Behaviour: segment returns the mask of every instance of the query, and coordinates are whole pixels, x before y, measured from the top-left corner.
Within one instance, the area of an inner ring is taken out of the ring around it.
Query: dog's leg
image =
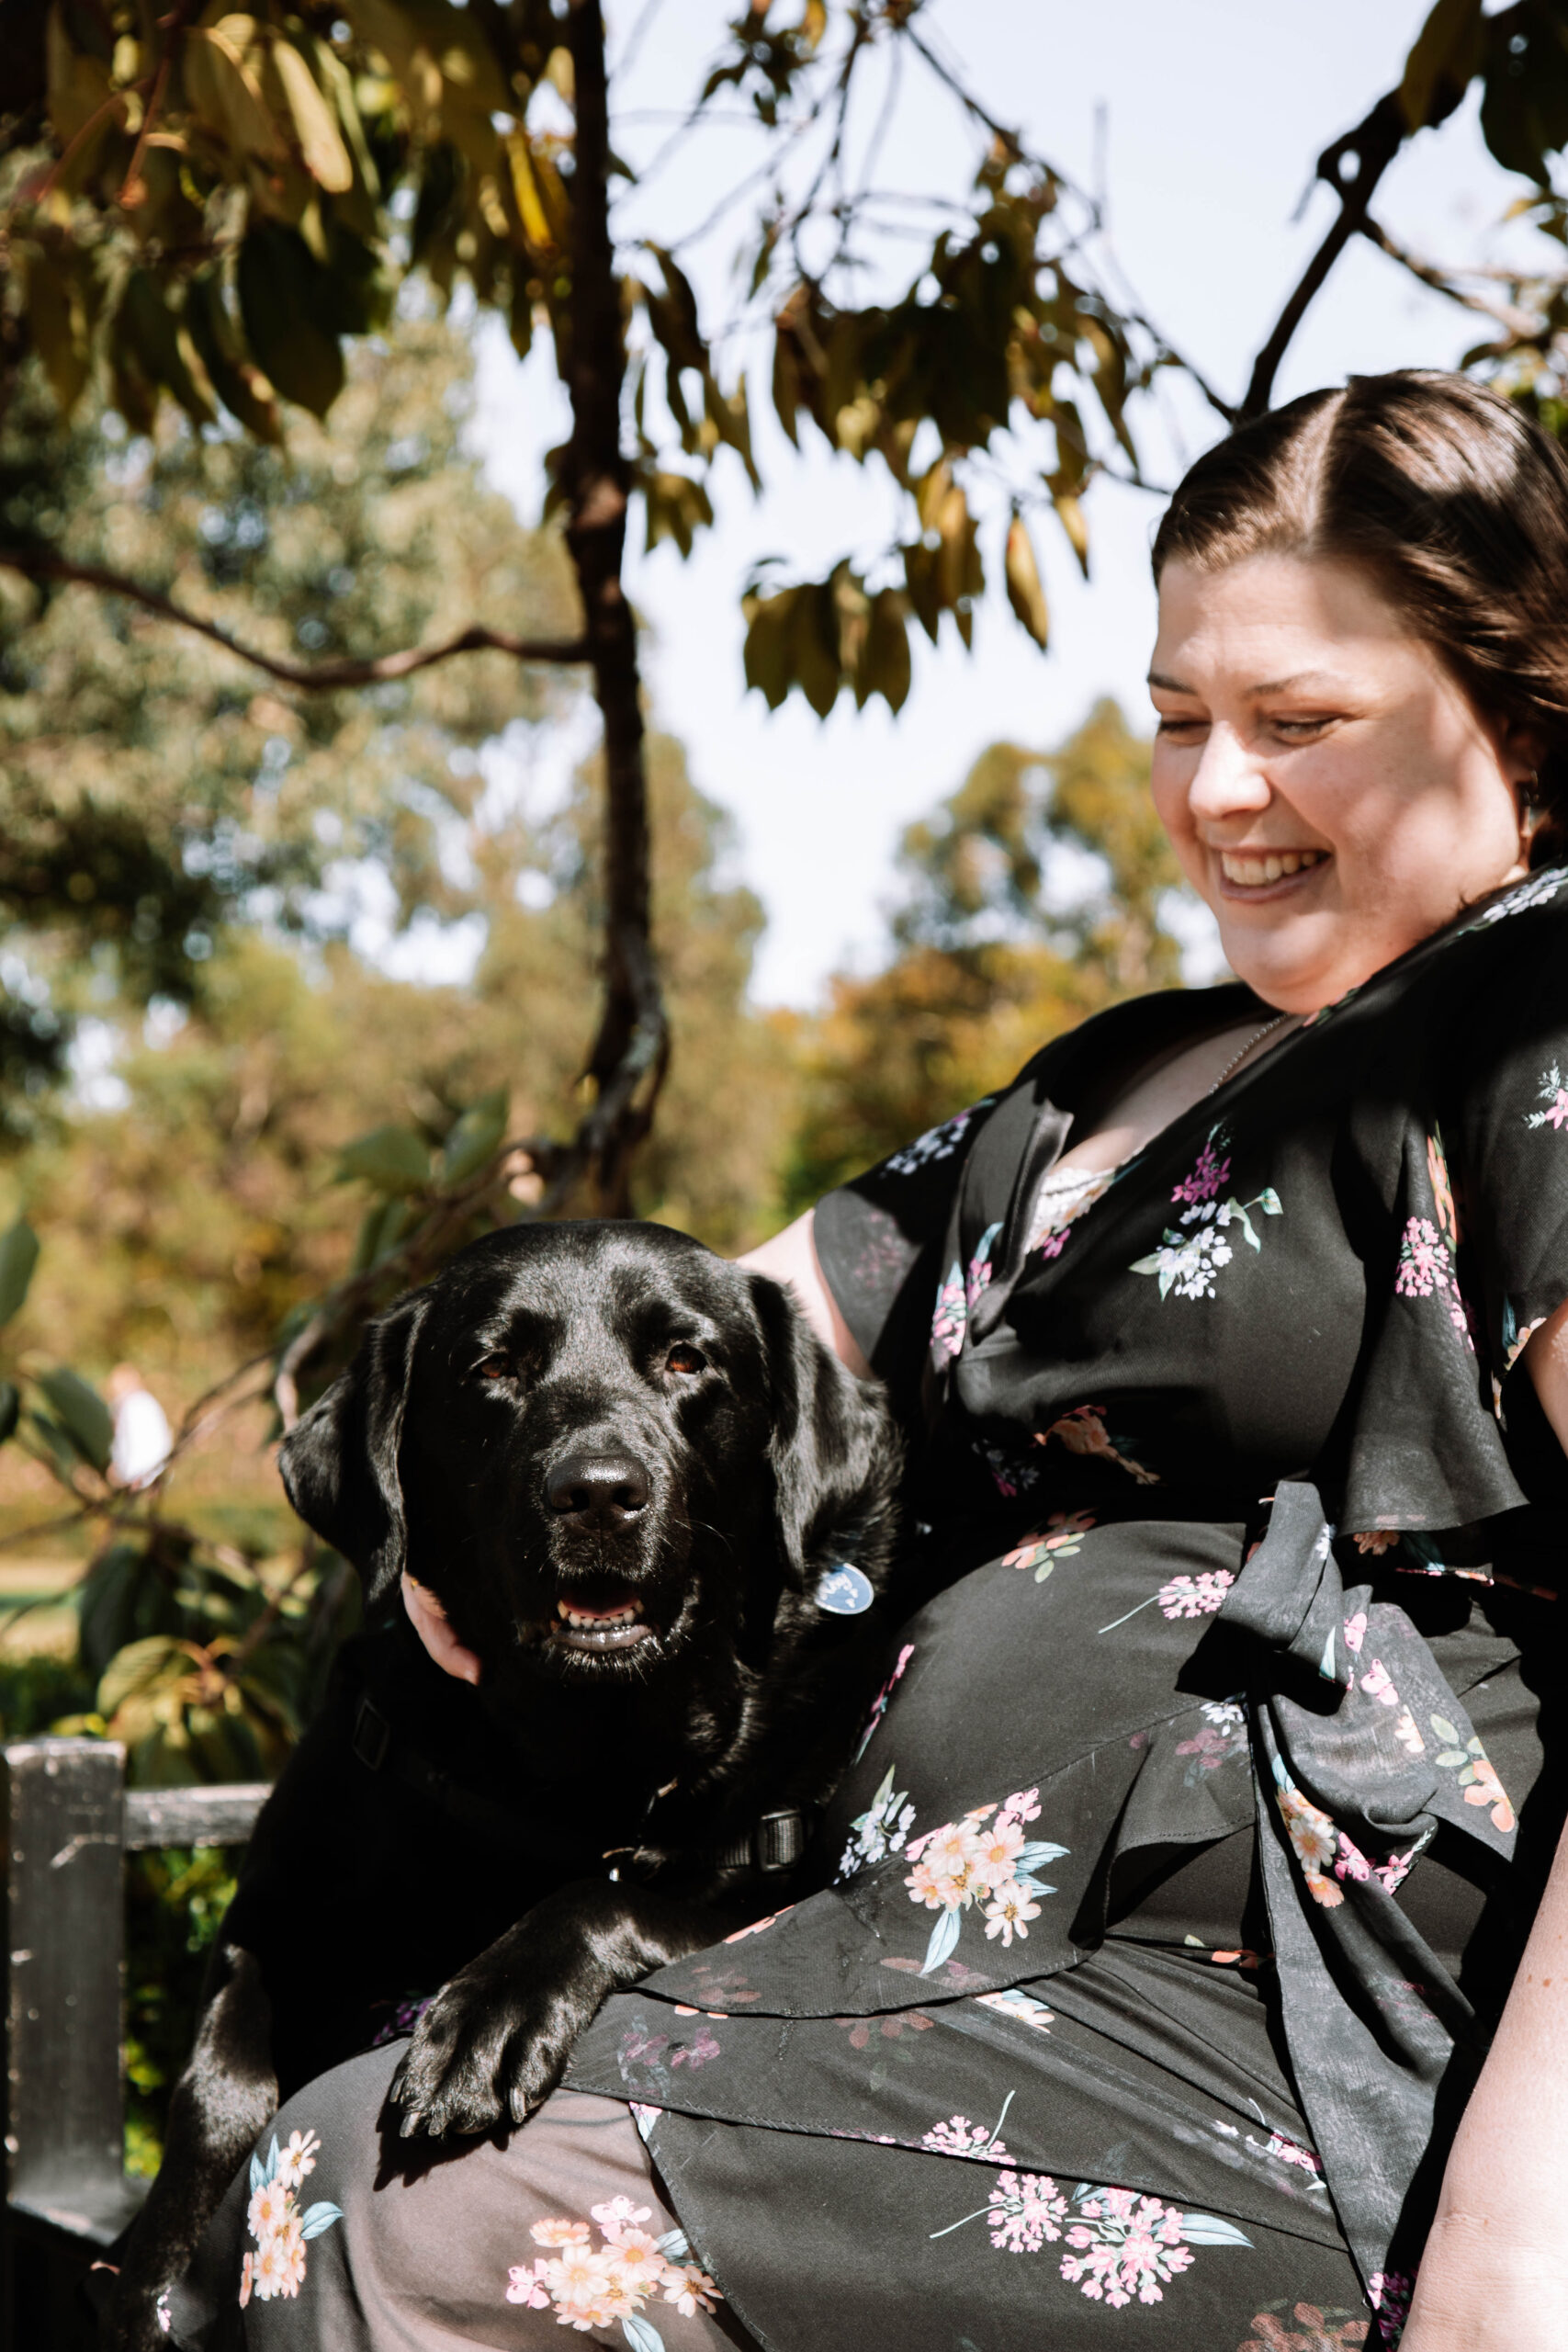
[[[606,1881],[585,1881],[549,1894],[443,1987],[421,2020],[391,2090],[404,2109],[403,2136],[479,2133],[526,2118],[558,2083],[574,2042],[610,1994],[711,1942],[729,1924],[712,1908]]]
[[[237,1946],[220,1945],[208,1983],[216,1984],[202,2017],[190,2059],[172,2095],[164,2162],[132,2231],[104,2324],[105,2352],[161,2352],[167,2341],[157,2322],[156,2298],[181,2276],[235,2171],[278,2104],[270,2042],[271,2011],[256,1958]]]

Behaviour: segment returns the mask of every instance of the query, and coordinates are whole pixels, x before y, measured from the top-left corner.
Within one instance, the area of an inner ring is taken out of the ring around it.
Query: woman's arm
[[[1568,2344],[1568,1836],[1565,1831],[1493,2045],[1457,2132],[1445,2174],[1402,2352],[1506,2352],[1528,2344],[1533,2352],[1561,2352]],[[1524,1357],[1548,1417],[1568,1453],[1568,1308],[1566,1305],[1533,1337]]]
[[[768,1276],[791,1289],[803,1314],[818,1334],[853,1374],[865,1378],[872,1369],[841,1314],[822,1272],[814,1240],[814,1210],[809,1210],[779,1233],[737,1261],[741,1265]]]

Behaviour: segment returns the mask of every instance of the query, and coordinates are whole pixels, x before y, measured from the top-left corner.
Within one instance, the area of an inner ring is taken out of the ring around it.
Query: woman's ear
[[[279,1466],[288,1498],[300,1518],[360,1571],[367,1606],[378,1602],[397,1582],[406,1561],[406,1527],[399,1454],[415,1343],[428,1306],[428,1294],[419,1292],[400,1300],[367,1328],[353,1363],[296,1424],[280,1447]]]
[[[786,1581],[796,1591],[810,1595],[823,1572],[847,1560],[878,1587],[891,1554],[901,1446],[881,1384],[856,1379],[822,1343],[781,1285],[762,1274],[750,1276],[753,1305],[763,1334],[773,1419],[769,1453],[774,1475],[777,1519]]]

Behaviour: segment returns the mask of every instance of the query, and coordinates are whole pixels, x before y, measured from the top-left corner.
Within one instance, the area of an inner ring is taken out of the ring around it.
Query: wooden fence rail
[[[6,1976],[4,2125],[6,2209],[0,2293],[0,2343],[12,2352],[76,2352],[94,2339],[80,2292],[83,2275],[134,2213],[144,2187],[123,2170],[123,1854],[150,1848],[243,1845],[268,1791],[265,1783],[129,1792],[124,1786],[125,1751],[116,1742],[48,1736],[0,1747],[0,1824],[4,1832]]]

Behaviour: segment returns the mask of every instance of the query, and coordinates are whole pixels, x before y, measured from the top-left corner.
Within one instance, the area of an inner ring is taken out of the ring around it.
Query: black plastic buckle
[[[766,1813],[759,1818],[752,1838],[755,1867],[763,1874],[776,1873],[793,1868],[805,1852],[805,1826],[799,1810],[792,1808]]]
[[[384,1764],[390,1742],[391,1725],[367,1694],[362,1699],[356,1716],[351,1745],[354,1755],[370,1770],[378,1771]]]

